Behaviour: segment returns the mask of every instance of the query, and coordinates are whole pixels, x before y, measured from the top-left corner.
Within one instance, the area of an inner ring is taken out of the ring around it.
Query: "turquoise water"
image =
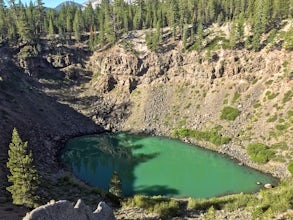
[[[122,191],[125,196],[129,196],[135,194],[158,195],[177,197],[186,197],[207,198],[222,195],[243,192],[254,192],[259,190],[262,186],[256,184],[256,182],[267,183],[276,183],[277,180],[270,176],[244,166],[240,166],[233,161],[216,153],[193,146],[177,140],[160,137],[156,137],[128,134],[101,134],[103,135],[87,136],[71,139],[66,145],[62,154],[61,159],[72,171],[77,177],[90,185],[108,190],[110,180],[112,175],[115,170],[119,173],[122,183]]]

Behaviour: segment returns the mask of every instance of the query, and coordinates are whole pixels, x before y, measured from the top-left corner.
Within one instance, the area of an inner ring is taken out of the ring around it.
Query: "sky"
[[[61,3],[65,1],[68,1],[66,0],[42,0],[42,3],[43,1],[45,7],[55,8],[57,6]],[[25,4],[29,5],[30,1],[33,1],[31,2],[36,3],[36,0],[21,0],[22,3]],[[79,3],[83,3],[87,0],[74,0],[74,2]],[[18,1],[19,0],[15,0],[16,4]],[[8,3],[8,0],[7,1]]]

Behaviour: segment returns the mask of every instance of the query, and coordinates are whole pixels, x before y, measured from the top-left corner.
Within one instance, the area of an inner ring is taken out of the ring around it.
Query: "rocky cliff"
[[[86,90],[81,96],[86,97],[98,96],[103,98],[105,105],[93,102],[91,111],[85,106],[83,113],[107,129],[117,131],[145,132],[160,135],[171,136],[173,131],[181,128],[185,128],[203,131],[209,131],[215,129],[223,136],[229,137],[233,140],[228,144],[217,147],[207,142],[191,140],[205,147],[228,154],[249,165],[273,173],[278,176],[288,176],[287,165],[292,158],[292,74],[293,68],[292,53],[284,50],[273,50],[266,48],[259,52],[254,52],[247,50],[215,50],[211,52],[182,52],[182,45],[166,40],[164,47],[161,51],[156,53],[143,49],[145,43],[141,33],[136,32],[130,36],[135,37],[140,35],[140,47],[135,50],[129,50],[123,42],[108,50],[95,52],[88,63],[88,68],[95,73],[93,78],[86,86]],[[264,165],[253,164],[249,159],[245,147],[252,142],[260,142],[270,146],[276,146],[276,159]],[[226,105],[237,109],[241,113],[233,120],[221,119],[222,110]],[[127,45],[137,41],[130,37]],[[277,147],[282,144],[286,146],[282,149]]]

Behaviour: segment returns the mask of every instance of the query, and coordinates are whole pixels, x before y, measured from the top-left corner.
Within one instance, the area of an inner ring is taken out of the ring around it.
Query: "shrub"
[[[277,120],[278,116],[276,114],[267,119],[267,122],[275,122]]]
[[[170,216],[174,216],[178,215],[179,211],[179,204],[177,201],[167,198],[159,196],[150,197],[142,195],[136,195],[132,198],[130,198],[125,202],[122,204],[125,206],[129,206],[142,208],[150,212],[154,212],[158,214],[162,217],[165,218]]]
[[[223,119],[233,121],[237,118],[236,117],[240,114],[240,111],[238,109],[228,106],[227,106],[223,108],[221,112],[221,117],[220,115],[221,119]]]
[[[278,124],[275,126],[277,130],[282,131],[287,130],[289,128],[290,124],[288,123],[284,123],[286,124]]]
[[[273,150],[268,148],[267,146],[261,143],[252,143],[247,146],[247,151],[252,161],[259,163],[265,163],[269,161],[274,155],[275,154]]]
[[[213,207],[218,210],[224,209],[226,205],[227,204],[233,202],[237,197],[238,199],[238,195],[226,195],[228,196],[209,198],[211,199],[205,199],[189,198],[188,200],[187,209],[190,210],[201,210],[206,211]]]
[[[204,131],[196,130],[185,128],[181,128],[174,131],[173,132],[173,136],[178,138],[179,137],[189,137],[193,138],[197,140],[202,140],[210,142],[217,146],[225,144],[229,142],[230,142],[231,139],[228,137],[223,136],[219,134],[217,130]]]
[[[290,119],[289,118],[293,117],[293,111],[291,110],[290,109],[287,113],[287,114],[286,118]]]
[[[283,150],[288,150],[289,149],[288,144],[284,141],[280,142],[279,142],[272,145],[272,147]]]
[[[288,166],[289,173],[290,172],[293,176],[293,161],[291,161]]]
[[[257,102],[253,105],[254,108],[258,108],[262,105],[258,102]]]
[[[267,85],[273,85],[271,84],[275,81],[272,80],[270,80],[264,83]]]
[[[272,93],[271,91],[267,91],[266,93],[266,97],[267,96],[269,100],[271,100],[278,96],[280,94],[278,93]]]
[[[285,33],[285,37],[283,47],[285,48],[283,49],[289,50],[293,50],[293,26],[291,25],[290,29]]]
[[[292,97],[293,97],[293,93],[291,89],[289,92],[288,90],[288,92],[284,94],[283,101],[283,103],[285,103],[289,101],[291,101]]]
[[[233,104],[237,102],[236,101],[240,98],[241,94],[237,92],[235,93],[234,94],[232,101]]]

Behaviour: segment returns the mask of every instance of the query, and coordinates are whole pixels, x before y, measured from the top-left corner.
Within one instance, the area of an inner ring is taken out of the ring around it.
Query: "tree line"
[[[282,20],[293,17],[293,0],[135,0],[132,4],[128,3],[123,0],[114,0],[112,4],[107,0],[102,0],[100,5],[95,10],[90,3],[83,9],[73,4],[67,5],[64,4],[60,11],[45,8],[42,0],[37,0],[25,6],[20,0],[17,4],[14,0],[9,0],[9,4],[7,8],[3,0],[0,0],[0,43],[23,43],[34,44],[42,37],[53,37],[57,36],[61,39],[69,39],[73,37],[78,41],[82,40],[82,36],[89,36],[89,44],[92,48],[97,44],[114,43],[122,34],[132,30],[136,30],[154,28],[159,29],[167,26],[171,28],[173,36],[178,35],[184,37],[186,33],[187,25],[192,25],[193,34],[198,34],[204,27],[216,22],[220,24],[227,21],[233,22],[232,31],[237,32],[237,38],[243,37],[243,27],[244,21],[252,25],[254,36],[253,42],[257,50],[259,46],[257,42],[261,34],[267,31],[272,25],[276,24]]]

